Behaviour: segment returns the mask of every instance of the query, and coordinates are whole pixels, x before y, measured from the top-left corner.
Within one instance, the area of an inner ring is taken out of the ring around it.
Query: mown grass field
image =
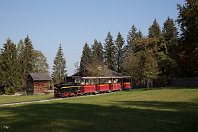
[[[114,132],[126,131],[133,132],[143,132],[147,131],[162,132],[198,132],[198,89],[154,89],[152,90],[140,90],[124,91],[93,96],[88,96],[69,98],[57,101],[53,101],[42,103],[38,103],[12,106],[0,107],[0,131],[15,132],[22,132],[26,131],[31,132],[57,132],[90,131],[99,132],[103,131]],[[9,128],[5,128],[6,125]]]
[[[48,99],[52,99],[53,97],[53,95],[48,94],[46,95],[37,95],[31,96],[33,95],[25,96],[8,96],[4,95],[0,96],[0,106],[1,104],[14,103],[19,102],[32,101],[41,100]]]

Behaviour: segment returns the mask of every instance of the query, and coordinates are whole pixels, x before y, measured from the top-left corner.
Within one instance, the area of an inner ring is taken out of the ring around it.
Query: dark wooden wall
[[[29,75],[26,83],[27,92],[29,93],[33,93],[34,89],[33,85],[33,81],[31,77]]]
[[[34,86],[34,94],[43,93],[47,91],[49,88],[50,90],[50,81],[35,81],[33,82]]]

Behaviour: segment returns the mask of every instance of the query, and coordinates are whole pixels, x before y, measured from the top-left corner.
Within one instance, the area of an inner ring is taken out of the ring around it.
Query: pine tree
[[[153,23],[149,28],[149,36],[148,34],[149,38],[160,38],[161,36],[161,30],[159,25],[156,19],[154,19]]]
[[[123,53],[124,49],[123,50],[124,43],[124,39],[121,34],[120,31],[117,36],[117,38],[115,42],[116,54],[116,70],[117,72],[121,72],[122,70],[123,57]]]
[[[172,59],[176,59],[177,57],[177,53],[179,53],[175,50],[177,50],[177,47],[176,47],[178,43],[178,34],[177,29],[173,20],[174,19],[170,19],[169,16],[166,21],[165,20],[164,25],[162,29],[162,35],[166,43],[167,51],[169,55]]]
[[[47,62],[47,59],[41,51],[35,50],[34,51],[34,65],[33,72],[48,73],[49,73],[49,66]]]
[[[97,63],[103,63],[103,56],[104,52],[103,54],[103,48],[102,44],[95,39],[94,42],[93,46],[92,44],[92,50],[91,48],[92,52],[92,59],[93,61],[97,61]]]
[[[150,46],[150,42],[151,44],[153,40],[151,39],[143,38],[141,39],[140,39],[135,42],[135,46],[138,47],[137,50],[126,57],[123,64],[124,70],[126,75],[130,75],[134,80],[139,81],[146,82],[148,87],[152,86],[153,79],[155,79],[158,77],[159,71],[157,59],[152,48]]]
[[[86,42],[83,48],[81,59],[80,64],[80,74],[83,76],[87,76],[88,74],[86,69],[86,65],[91,63],[92,62],[91,55],[92,57],[91,52],[91,50],[88,44]]]
[[[17,51],[18,49],[18,55],[20,63],[20,65],[19,66],[22,78],[20,82],[21,86],[21,89],[23,89],[23,91],[26,91],[26,81],[29,73],[33,72],[34,64],[34,59],[33,61],[34,55],[33,57],[34,53],[33,55],[34,49],[32,43],[28,35],[27,36],[24,40],[24,42],[21,41],[23,40],[20,40],[18,46]]]
[[[128,31],[127,40],[127,44],[130,46],[136,38],[137,34],[137,29],[134,24],[133,26],[132,24],[132,26],[129,32]]]
[[[179,13],[177,21],[179,24],[181,32],[180,41],[181,43],[179,51],[180,51],[180,56],[182,73],[181,76],[186,77],[197,77],[198,75],[198,36],[197,38],[198,32],[198,4],[197,0],[186,0],[185,4],[183,6],[179,5],[178,6]]]
[[[181,32],[181,36],[180,40],[181,40],[183,44],[189,44],[190,48],[191,46],[194,47],[194,46],[198,47],[198,36],[197,38],[198,30],[198,4],[197,0],[184,0],[186,1],[184,5],[183,6],[179,5],[178,6],[179,13],[177,21],[178,22],[182,33]]]
[[[115,55],[116,51],[115,50],[115,46],[113,40],[113,38],[110,32],[109,31],[105,40],[104,47],[104,54],[105,62],[109,69],[114,70],[115,70]]]
[[[5,93],[8,94],[14,94],[17,90],[18,92],[19,86],[20,86],[18,81],[20,74],[18,69],[19,63],[18,59],[17,58],[17,50],[16,46],[12,41],[12,40],[8,38],[5,43],[1,52],[1,62],[0,69],[2,70],[1,73],[2,78],[2,82],[5,87]]]
[[[22,56],[23,56],[23,65],[22,63],[23,67],[24,75],[24,79],[26,79],[29,73],[33,72],[34,64],[34,49],[31,41],[28,35],[24,40],[24,48]]]
[[[143,38],[142,37],[142,32],[141,31],[137,31],[137,27],[136,29],[135,25],[132,25],[132,26],[129,32],[128,31],[127,40],[127,45],[125,45],[124,50],[124,56],[127,57],[127,55],[131,54],[133,51],[135,47],[133,46],[135,45],[134,42],[135,40]]]
[[[3,82],[3,75],[2,77],[3,73],[3,69],[2,69],[0,65],[0,85],[1,86],[2,85],[1,82]],[[2,50],[0,50],[0,64],[1,66],[2,62]],[[0,94],[1,94],[1,93],[0,92]]]
[[[66,66],[66,60],[64,56],[63,50],[61,46],[61,43],[60,45],[57,52],[56,56],[54,60],[53,70],[52,74],[52,78],[54,83],[59,83],[63,82],[65,77],[66,77],[66,71],[67,73]]]
[[[26,88],[25,89],[26,85],[26,79],[25,75],[24,62],[24,50],[25,48],[23,40],[21,39],[18,44],[17,47],[17,58],[19,62],[19,64],[18,68],[21,74],[20,75],[19,82],[20,86],[20,90],[24,91]]]

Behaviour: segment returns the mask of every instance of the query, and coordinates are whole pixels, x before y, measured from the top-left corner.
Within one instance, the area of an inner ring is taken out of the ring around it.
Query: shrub
[[[2,85],[0,85],[0,95],[6,94],[5,93],[4,86]]]
[[[14,87],[5,87],[5,94],[8,95],[12,95],[16,93],[14,92],[16,92]]]

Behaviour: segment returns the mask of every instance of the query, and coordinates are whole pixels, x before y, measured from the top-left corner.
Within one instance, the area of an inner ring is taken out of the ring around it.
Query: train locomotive
[[[54,97],[69,97],[83,95],[95,94],[102,93],[118,91],[123,90],[127,90],[131,89],[131,80],[130,76],[112,77],[85,77],[73,76],[71,77],[66,77],[64,82],[63,83],[55,84],[54,87]]]

